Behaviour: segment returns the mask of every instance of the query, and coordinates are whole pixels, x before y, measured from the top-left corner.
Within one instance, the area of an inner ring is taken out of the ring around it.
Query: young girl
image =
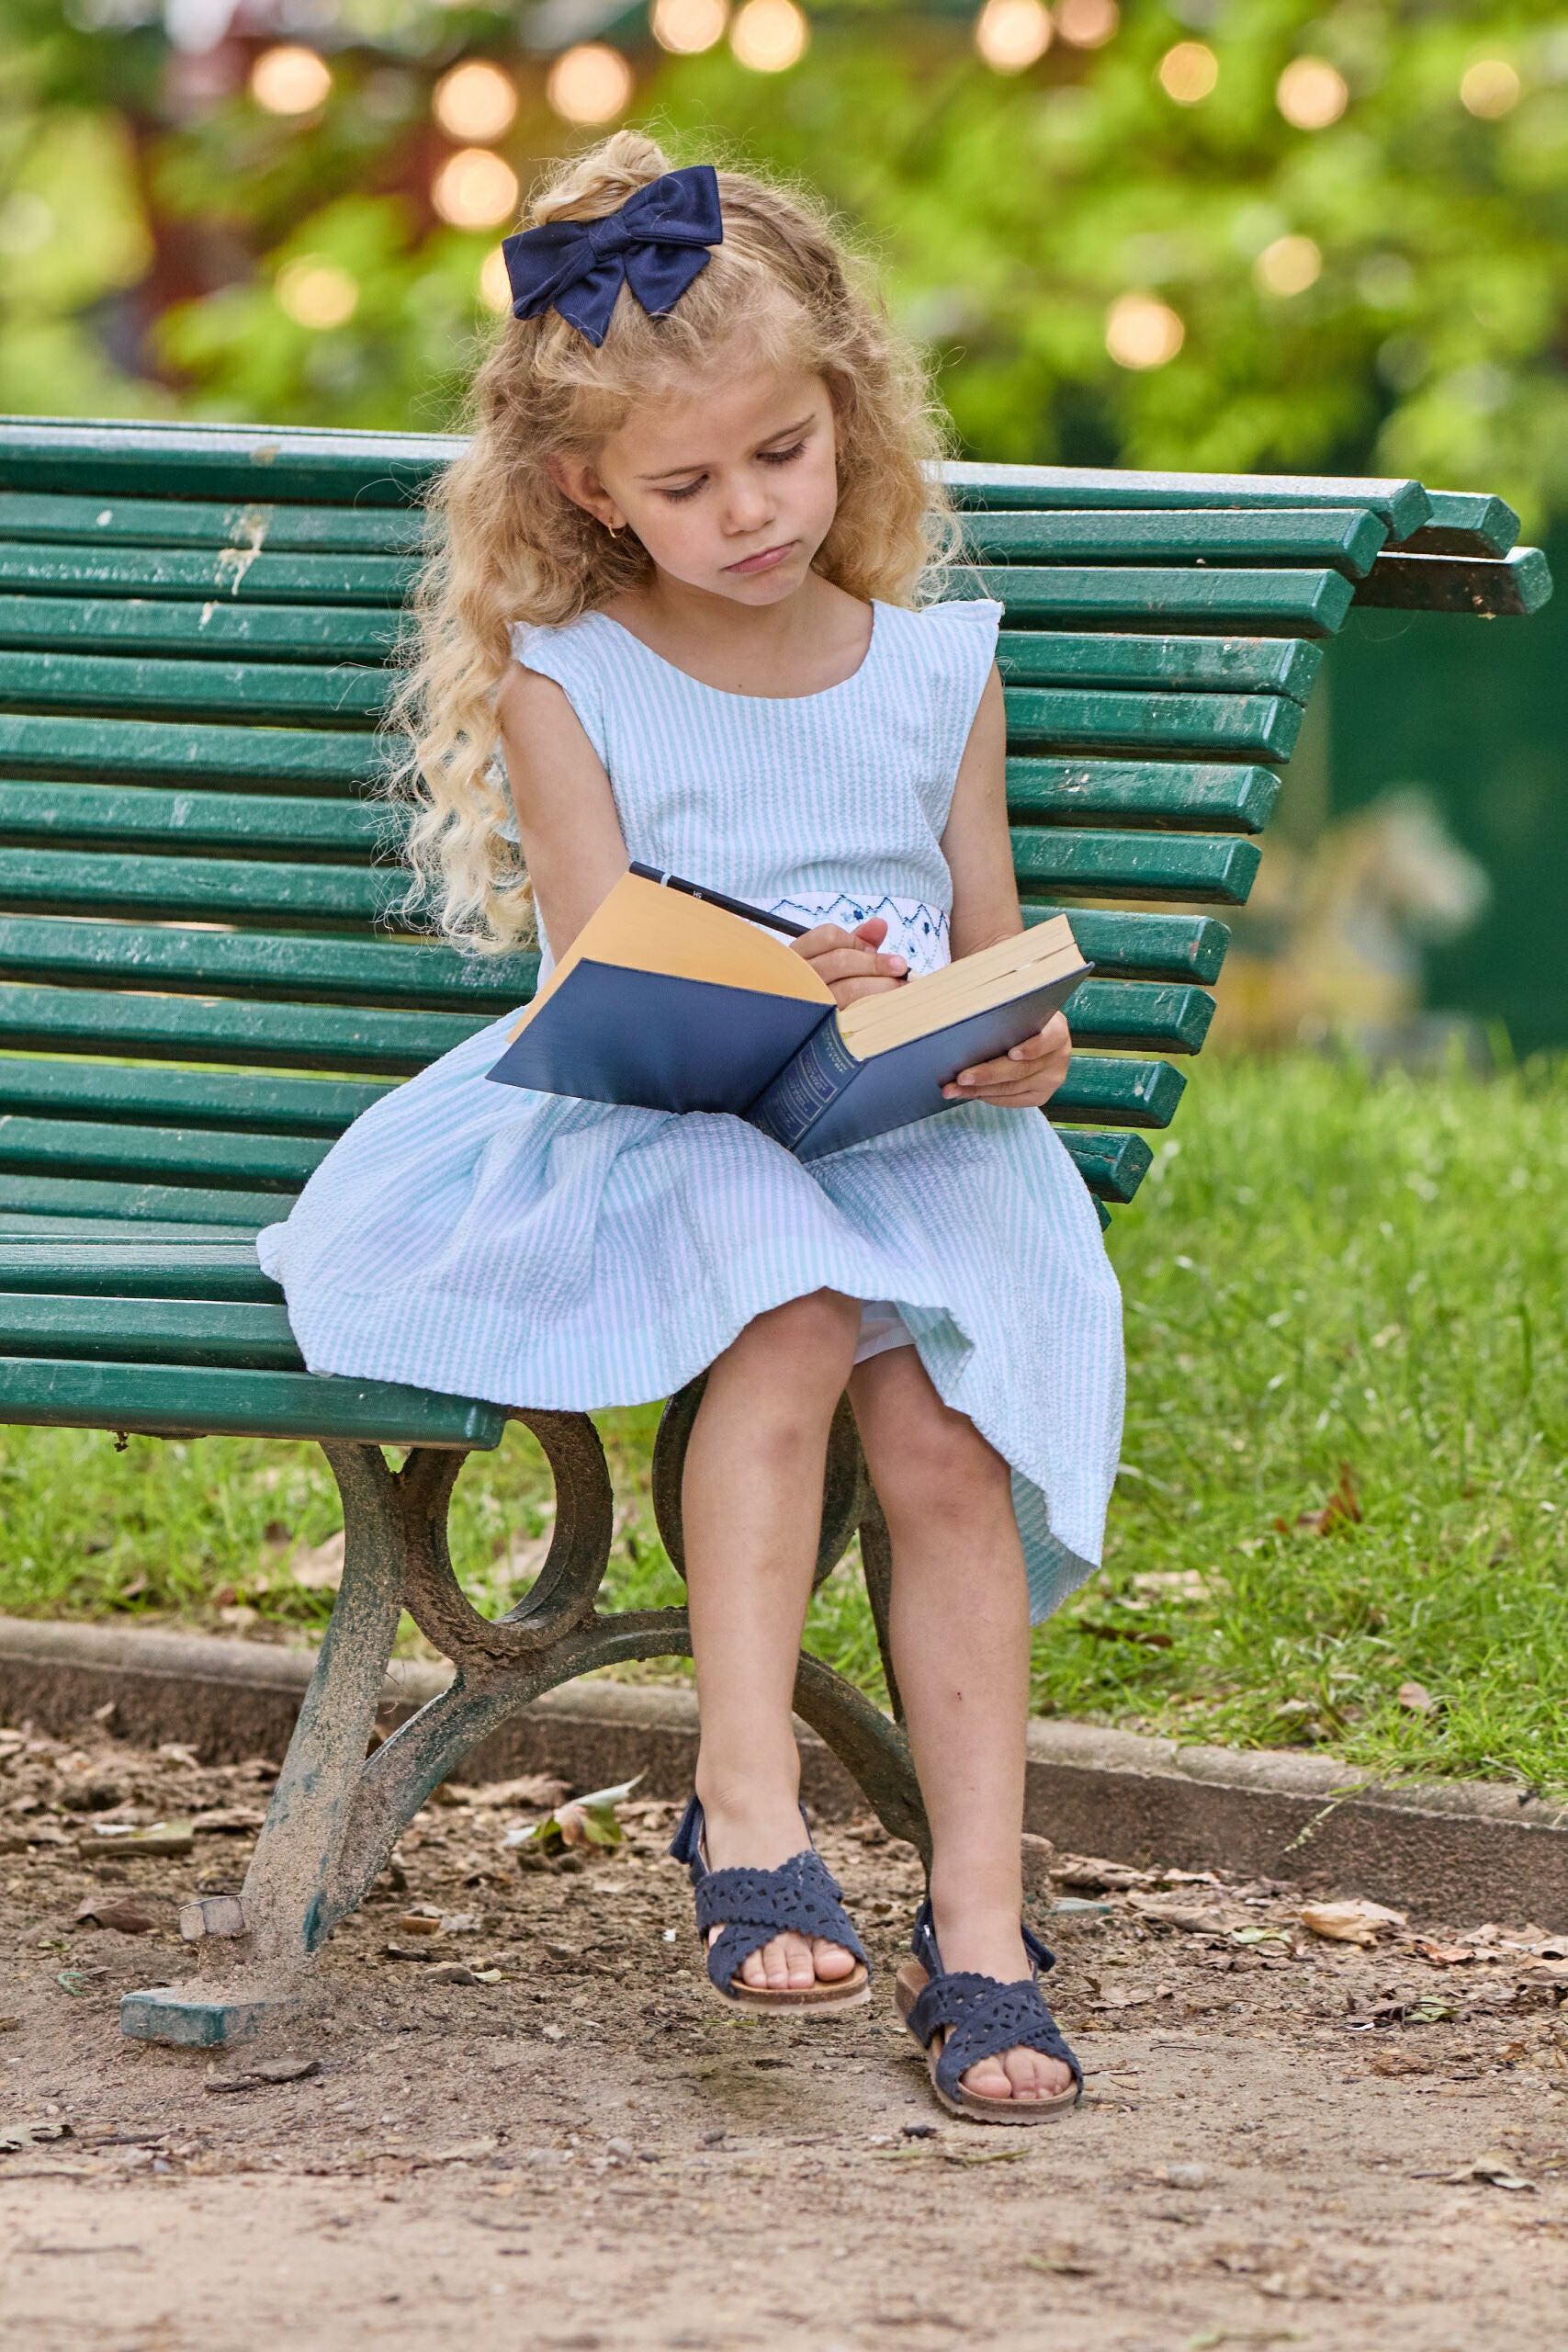
[[[795,2018],[866,2001],[869,1968],[836,1886],[803,1834],[790,1700],[817,1541],[828,1429],[846,1385],[893,1541],[892,1646],[933,1844],[931,1883],[899,1994],[945,2105],[987,2120],[1035,2120],[1075,2102],[1082,2078],[1037,1989],[1043,1951],[1021,1925],[1020,1864],[1031,1623],[1091,1569],[1117,1457],[1121,1399],[1118,1299],[1089,1194],[1040,1111],[1068,1068],[1061,1017],[1007,1057],[963,1072],[939,1116],[805,1165],[738,1118],[605,1105],[486,1084],[508,1024],[476,1035],[357,1122],[259,1249],[313,1371],[398,1380],[525,1408],[596,1408],[666,1396],[710,1366],[683,1475],[684,1537],[702,1733],[695,1796],[673,1850],[691,1864],[710,1977],[724,1996]],[[437,487],[446,546],[424,579],[423,658],[400,699],[420,800],[410,855],[451,937],[484,949],[517,945],[536,916],[548,969],[634,858],[810,923],[798,946],[842,1005],[1020,931],[1004,803],[1004,701],[994,662],[998,605],[916,602],[942,522],[930,401],[918,368],[816,212],[746,175],[670,169],[648,140],[623,132],[563,172],[506,248],[515,311],[477,375],[474,439]]]

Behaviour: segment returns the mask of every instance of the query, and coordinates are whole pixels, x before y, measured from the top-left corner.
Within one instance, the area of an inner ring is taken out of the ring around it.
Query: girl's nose
[[[725,519],[728,529],[738,535],[749,534],[763,526],[771,518],[774,510],[774,503],[766,484],[752,480],[732,485],[726,504]]]

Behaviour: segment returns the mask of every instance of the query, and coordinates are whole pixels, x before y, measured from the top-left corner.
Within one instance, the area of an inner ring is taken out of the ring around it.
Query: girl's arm
[[[1006,716],[1000,676],[994,667],[980,701],[960,768],[942,848],[953,878],[952,952],[955,959],[1019,933],[1023,928],[1015,882],[1005,799]],[[943,1090],[947,1099],[980,1101],[1004,1107],[1038,1107],[1049,1100],[1066,1074],[1072,1044],[1066,1018],[1058,1012],[1039,1033],[999,1059],[974,1067]]]
[[[544,931],[558,960],[630,864],[608,778],[564,690],[555,681],[513,662],[497,692],[497,716],[523,854],[533,883]]]

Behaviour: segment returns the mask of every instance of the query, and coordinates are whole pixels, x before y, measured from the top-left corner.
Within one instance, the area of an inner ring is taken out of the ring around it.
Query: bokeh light
[[[343,266],[320,255],[305,255],[287,264],[279,273],[274,288],[280,307],[298,323],[314,331],[328,331],[346,323],[357,307],[360,290],[357,281]]]
[[[323,102],[332,89],[332,74],[323,59],[312,50],[294,43],[267,48],[254,60],[250,79],[250,93],[255,103],[270,113],[286,116],[302,114],[312,110]]]
[[[1177,103],[1187,107],[1200,103],[1211,95],[1219,78],[1219,62],[1213,51],[1203,42],[1189,40],[1177,43],[1162,57],[1158,69],[1158,78],[1168,96]]]
[[[1280,75],[1275,93],[1280,112],[1292,127],[1312,131],[1327,128],[1344,115],[1350,93],[1343,76],[1334,65],[1323,59],[1308,56],[1293,60]]]
[[[490,61],[474,59],[457,64],[438,80],[432,94],[432,112],[441,130],[453,139],[468,142],[494,141],[511,126],[518,108],[517,90],[507,74]]]
[[[513,297],[502,249],[498,244],[486,256],[479,275],[479,294],[485,307],[500,315],[511,312]]]
[[[650,12],[650,27],[657,41],[667,51],[682,56],[701,53],[714,46],[722,37],[728,20],[728,0],[655,0]]]
[[[1318,280],[1322,270],[1322,252],[1314,241],[1303,234],[1289,234],[1272,241],[1258,257],[1254,266],[1255,280],[1267,293],[1291,298],[1303,292]]]
[[[1129,293],[1116,300],[1107,313],[1104,336],[1106,351],[1117,365],[1132,370],[1144,370],[1165,366],[1179,354],[1185,339],[1185,326],[1179,315],[1164,301],[1145,294]]]
[[[517,175],[502,158],[483,148],[468,147],[449,156],[437,171],[432,187],[432,202],[438,215],[451,226],[468,229],[488,228],[515,214],[521,193]]]
[[[1506,60],[1491,58],[1476,61],[1468,67],[1460,83],[1460,99],[1468,111],[1480,119],[1494,119],[1506,114],[1517,104],[1523,88],[1517,70]]]
[[[584,43],[566,51],[557,59],[547,77],[546,93],[548,105],[561,119],[576,124],[595,125],[609,121],[625,111],[633,96],[634,79],[629,63],[616,49],[602,43]]]
[[[792,0],[747,0],[735,17],[730,29],[731,47],[738,61],[751,71],[769,73],[784,71],[795,64],[807,50],[811,31],[804,13]]]
[[[1021,72],[1037,61],[1048,49],[1054,33],[1050,12],[1041,0],[986,0],[975,24],[975,42],[981,58],[995,72],[1008,74]]]
[[[1114,37],[1120,23],[1120,12],[1116,0],[1057,0],[1055,15],[1055,28],[1066,43],[1083,49],[1096,49],[1104,45]]]

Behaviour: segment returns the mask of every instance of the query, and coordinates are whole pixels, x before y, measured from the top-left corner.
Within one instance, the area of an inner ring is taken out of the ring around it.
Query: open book
[[[1063,915],[935,971],[838,1010],[829,989],[803,957],[734,913],[628,874],[610,892],[515,1025],[491,1079],[537,1091],[675,1112],[702,1111],[739,1114],[806,1160],[952,1108],[941,1091],[964,1068],[997,1057],[1041,1029],[1089,972]]]

